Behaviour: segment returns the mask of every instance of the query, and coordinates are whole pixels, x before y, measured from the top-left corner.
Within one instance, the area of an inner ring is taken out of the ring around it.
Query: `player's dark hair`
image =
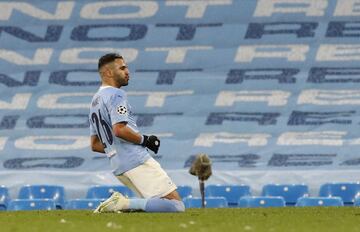
[[[109,53],[107,54],[106,54],[101,57],[100,58],[98,62],[98,69],[99,71],[101,67],[111,62],[112,62],[116,59],[122,59],[124,58],[120,55],[116,53]]]

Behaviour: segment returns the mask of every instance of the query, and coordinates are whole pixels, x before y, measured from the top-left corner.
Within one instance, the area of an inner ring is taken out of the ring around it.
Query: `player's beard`
[[[127,76],[123,77],[121,76],[117,76],[116,79],[117,82],[120,87],[123,86],[127,86],[129,81],[129,77]]]
[[[125,77],[123,80],[123,86],[127,86],[129,83],[129,77]]]

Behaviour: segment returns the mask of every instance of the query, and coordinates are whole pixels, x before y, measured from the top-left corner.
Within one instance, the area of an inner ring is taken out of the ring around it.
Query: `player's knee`
[[[145,209],[145,211],[150,212],[183,212],[185,211],[185,207],[182,201],[177,200],[173,200],[157,198],[150,198],[147,202]]]

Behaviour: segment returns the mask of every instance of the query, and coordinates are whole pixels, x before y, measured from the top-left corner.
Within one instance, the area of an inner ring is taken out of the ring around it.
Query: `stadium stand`
[[[328,207],[333,206],[342,206],[344,205],[342,199],[339,197],[301,197],[303,198],[299,198],[296,204],[297,207],[301,207],[320,206]]]
[[[308,186],[304,184],[269,184],[264,186],[263,185],[262,196],[279,196],[283,197],[287,206],[291,206],[295,205],[299,197],[308,197],[309,193]]]
[[[192,197],[192,190],[191,186],[177,186],[177,191],[182,199],[188,197]]]
[[[319,196],[324,197],[340,197],[345,205],[353,205],[356,198],[360,196],[360,183],[356,182],[358,183],[327,183],[320,186],[319,195]]]
[[[244,196],[246,197],[241,197],[238,202],[238,206],[240,207],[247,208],[258,208],[277,207],[285,207],[285,201],[283,197],[275,196]]]
[[[65,190],[63,186],[49,185],[27,185],[22,187],[21,187],[18,195],[18,199],[27,199],[32,200],[39,199],[52,200],[56,203],[56,208],[61,209],[63,209],[65,205],[65,201],[66,197],[65,194]],[[43,203],[39,202],[41,208],[42,207],[46,207],[42,205],[46,203]],[[24,202],[25,206],[27,204],[25,200]],[[20,203],[22,204],[21,200]]]
[[[228,205],[228,203],[225,197],[205,197],[205,208],[226,208]],[[187,197],[189,198],[184,198],[183,201],[185,205],[186,208],[200,208],[202,207],[202,203],[201,198],[195,197]]]
[[[0,211],[5,210],[7,209],[9,201],[11,200],[9,195],[8,188],[4,186],[0,186]]]
[[[360,206],[360,197],[357,197],[345,204],[341,196],[345,199],[353,199],[343,193],[338,196],[332,195],[312,197],[307,196],[306,185],[302,184],[269,184],[262,187],[264,196],[252,196],[249,186],[223,186],[217,185],[211,186],[207,186],[205,190],[206,196],[206,207],[211,208],[242,207],[242,208],[257,207],[275,207],[294,206],[293,201],[297,199],[295,206],[301,207],[312,206],[341,206],[345,205],[352,206]],[[87,199],[71,199],[61,198],[61,202],[66,202],[59,205],[59,199],[53,196],[61,195],[58,190],[54,190],[54,186],[28,186],[23,186],[19,193],[19,199],[15,199],[11,200],[6,187],[0,187],[0,203],[1,210],[35,210],[64,209],[75,210],[86,209],[90,210],[94,209],[106,198],[114,191],[119,191],[130,198],[134,196],[132,191],[126,187],[117,185],[113,186],[93,186],[88,189]],[[201,208],[201,198],[192,196],[190,186],[179,186],[179,192],[183,197],[183,201],[187,208]],[[336,189],[341,189],[341,186],[352,186],[347,189],[355,189],[354,183],[334,183],[331,185],[338,185]],[[229,204],[228,199],[232,201],[239,196],[237,204]],[[55,205],[55,209],[51,207],[53,201]],[[229,194],[230,190],[225,189],[230,188],[233,193]],[[329,183],[322,185],[326,187]],[[56,189],[62,186],[55,186]]]
[[[65,207],[65,209],[72,210],[94,210],[101,202],[101,200],[99,199],[73,199],[75,200],[70,200],[66,202]]]
[[[54,200],[46,199],[16,199],[11,201],[10,201],[8,209],[10,211],[14,211],[33,210],[57,210],[56,203]]]
[[[233,207],[237,206],[239,199],[244,196],[248,196],[251,195],[250,191],[250,187],[246,185],[210,185],[206,187],[205,191],[205,195],[208,197],[225,197],[228,203],[228,207]]]
[[[354,206],[358,206],[356,207],[360,206],[360,197],[356,198],[354,202]]]
[[[86,198],[91,199],[102,199],[102,200],[106,199],[111,196],[111,194],[115,191],[122,193],[123,195],[127,197],[132,197],[136,195],[128,188],[129,187],[118,185],[115,185],[111,186],[94,186],[89,188],[87,192]]]
[[[0,185],[8,186],[10,198],[16,199],[20,188],[25,185],[56,185],[65,187],[67,200],[85,198],[88,188],[97,185],[119,185],[118,180],[113,176],[106,156],[91,152],[89,147],[88,110],[91,97],[98,90],[99,80],[96,66],[98,57],[109,52],[119,52],[127,59],[131,73],[130,84],[126,88],[139,127],[144,134],[157,134],[161,140],[161,147],[158,154],[154,156],[177,184],[190,186],[194,197],[199,196],[198,181],[187,173],[196,153],[207,153],[212,160],[214,173],[206,185],[249,185],[254,196],[261,195],[263,186],[270,183],[307,183],[310,196],[317,196],[320,185],[333,182],[357,182],[360,175],[359,131],[360,80],[358,19],[349,7],[339,7],[335,0],[328,0],[325,6],[312,1],[307,4],[287,2],[285,7],[272,1],[242,0],[217,0],[215,4],[199,0],[200,7],[191,6],[189,1],[181,5],[176,1],[152,1],[153,7],[147,7],[146,1],[86,1],[36,0],[30,1],[0,1]]]

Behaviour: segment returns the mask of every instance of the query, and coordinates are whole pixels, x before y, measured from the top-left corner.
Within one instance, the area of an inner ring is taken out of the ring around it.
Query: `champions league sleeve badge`
[[[124,106],[118,106],[117,108],[117,112],[121,115],[124,115],[128,113],[126,112],[128,112],[126,107]]]

